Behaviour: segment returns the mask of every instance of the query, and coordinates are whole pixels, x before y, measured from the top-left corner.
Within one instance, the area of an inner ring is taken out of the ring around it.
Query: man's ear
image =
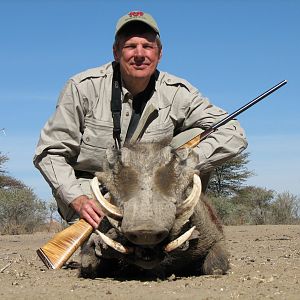
[[[162,57],[163,51],[162,47],[159,54],[159,58],[158,62],[160,62]]]
[[[116,62],[119,62],[120,58],[118,49],[114,46],[113,47],[113,52],[114,58]]]

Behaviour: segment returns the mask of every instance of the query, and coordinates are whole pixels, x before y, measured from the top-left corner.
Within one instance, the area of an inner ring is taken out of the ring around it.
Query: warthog
[[[130,269],[148,270],[160,277],[172,274],[185,275],[208,274],[225,274],[229,267],[228,256],[224,244],[224,236],[221,225],[211,206],[201,198],[201,183],[198,172],[192,167],[196,164],[195,155],[189,150],[185,149],[173,151],[171,147],[156,143],[139,143],[118,151],[113,149],[107,150],[107,163],[102,172],[97,173],[91,184],[92,189],[107,216],[102,221],[97,232],[92,234],[89,240],[82,248],[81,261],[81,276],[85,277],[108,276]],[[100,192],[99,181],[104,188]],[[109,197],[105,190],[109,191]]]

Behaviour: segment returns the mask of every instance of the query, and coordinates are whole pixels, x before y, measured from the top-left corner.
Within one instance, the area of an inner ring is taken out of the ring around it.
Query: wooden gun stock
[[[78,248],[80,246],[84,243],[91,234],[93,230],[93,227],[83,219],[82,219],[77,222],[62,231],[58,233],[48,242],[42,247],[37,250],[37,254],[46,266],[50,269],[58,269],[62,267],[65,262],[69,259]]]
[[[182,145],[177,148],[177,149],[188,148],[193,148],[197,146],[200,142],[201,141],[207,137],[210,134],[214,131],[212,128],[208,128],[208,129],[202,132],[202,133],[195,136],[193,138],[186,142]]]
[[[67,228],[61,232],[56,234],[52,239],[37,251],[38,255],[47,267],[53,269],[59,269],[87,239],[89,237],[93,230],[92,226],[82,219],[81,220]],[[204,139],[209,135],[215,131],[221,126],[233,119],[238,115],[266,97],[287,83],[284,79],[283,81],[274,86],[242,107],[200,134],[198,134],[183,144],[175,146],[178,148],[194,148]]]

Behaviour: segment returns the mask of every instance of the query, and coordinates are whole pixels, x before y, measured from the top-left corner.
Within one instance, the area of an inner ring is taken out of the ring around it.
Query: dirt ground
[[[39,233],[31,235],[7,236],[0,236],[0,299],[82,299],[90,296],[99,299],[229,299],[300,299],[300,225],[290,226],[245,226],[225,227],[228,248],[231,253],[231,269],[226,276],[208,276],[177,278],[172,276],[166,280],[119,280],[108,278],[95,280],[78,278],[78,270],[69,268],[57,270],[48,270],[37,256],[35,251],[49,240],[54,235],[47,233]],[[79,261],[79,254],[77,251],[70,260]]]

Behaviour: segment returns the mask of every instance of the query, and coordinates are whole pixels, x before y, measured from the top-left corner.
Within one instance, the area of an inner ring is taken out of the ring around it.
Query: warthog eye
[[[174,169],[169,165],[168,165],[157,169],[157,171],[155,173],[154,181],[159,190],[163,193],[168,196],[172,196],[174,194],[175,186],[174,173]]]
[[[118,187],[118,190],[122,192],[121,196],[124,201],[129,197],[136,192],[138,179],[138,174],[134,169],[127,167],[123,167],[116,180],[116,183]]]

